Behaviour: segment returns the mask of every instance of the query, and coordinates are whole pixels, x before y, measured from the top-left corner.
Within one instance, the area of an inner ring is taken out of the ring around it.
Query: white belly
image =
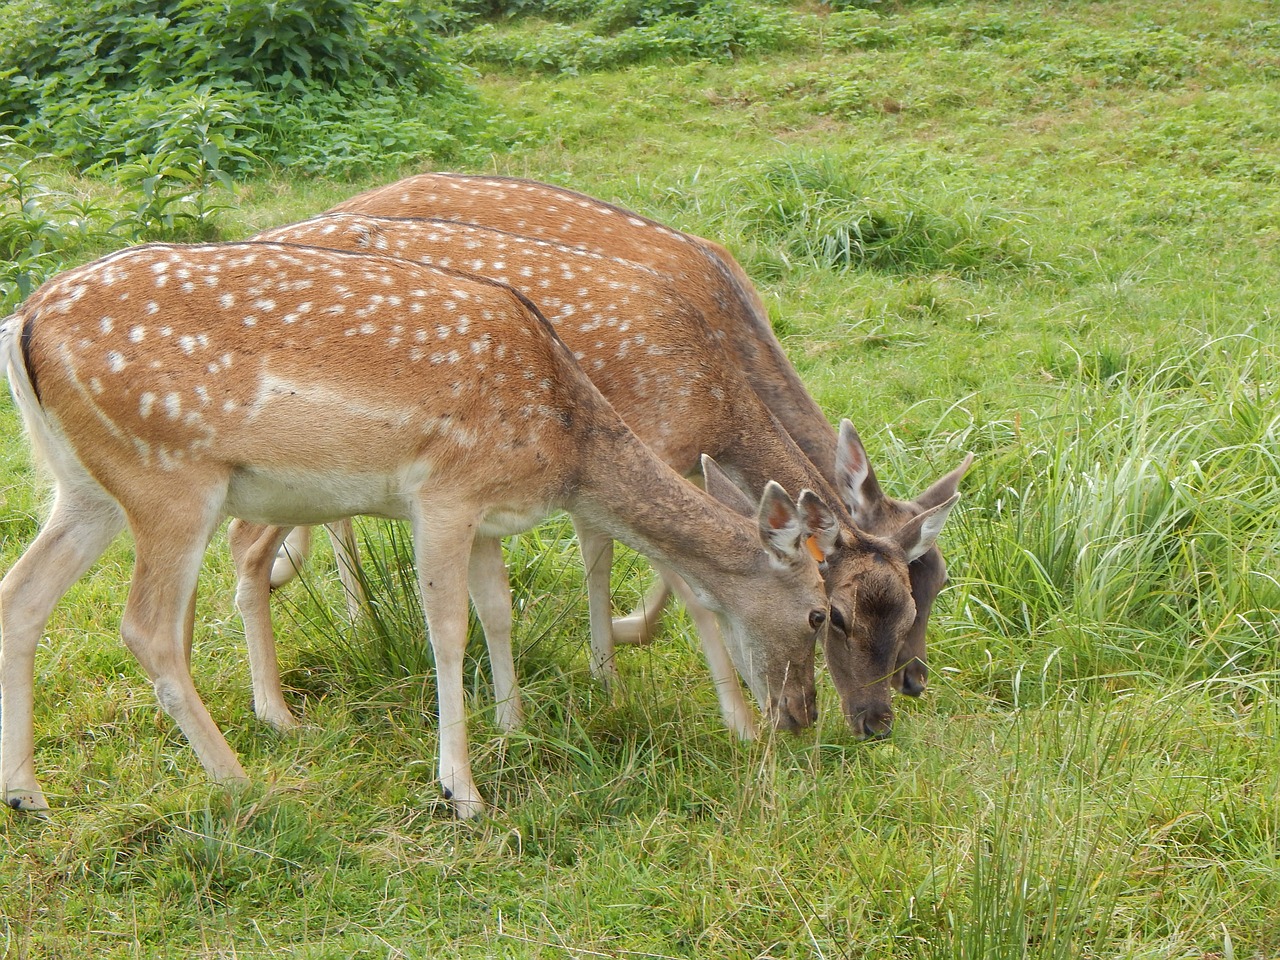
[[[412,504],[426,476],[425,468],[393,474],[326,473],[240,468],[233,473],[228,490],[225,513],[252,522],[282,525],[297,525],[323,523],[355,515],[369,515],[405,520],[412,518]]]

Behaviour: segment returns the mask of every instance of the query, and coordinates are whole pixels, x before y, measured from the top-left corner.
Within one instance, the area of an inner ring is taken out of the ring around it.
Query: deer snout
[[[914,658],[900,669],[895,676],[895,687],[902,693],[911,697],[919,697],[924,693],[927,687],[928,669],[926,664],[918,658]]]
[[[891,734],[893,725],[893,715],[891,707],[886,704],[865,707],[851,711],[848,715],[850,727],[854,735],[860,739],[885,739]]]
[[[816,722],[818,713],[816,697],[816,691],[785,694],[772,700],[769,709],[770,718],[776,729],[788,732],[794,732],[811,726]]]

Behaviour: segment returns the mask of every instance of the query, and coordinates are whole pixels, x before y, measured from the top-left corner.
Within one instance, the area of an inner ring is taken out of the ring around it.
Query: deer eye
[[[842,633],[847,635],[849,631],[849,625],[844,615],[837,609],[833,607],[831,610],[831,622],[833,627]]]
[[[809,626],[816,631],[826,622],[826,615],[823,611],[814,609],[810,613],[808,619]]]

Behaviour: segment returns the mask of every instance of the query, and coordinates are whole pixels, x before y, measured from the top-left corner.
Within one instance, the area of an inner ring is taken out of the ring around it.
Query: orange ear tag
[[[805,540],[805,544],[814,560],[820,564],[825,562],[825,557],[817,543],[816,539],[816,535],[811,535]]]

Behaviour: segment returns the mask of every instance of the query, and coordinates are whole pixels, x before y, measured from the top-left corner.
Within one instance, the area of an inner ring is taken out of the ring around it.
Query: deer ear
[[[803,541],[810,535],[795,503],[782,487],[771,480],[766,486],[761,499],[757,516],[762,544],[773,558],[780,563],[790,565],[809,555]]]
[[[974,455],[970,452],[964,459],[961,465],[935,482],[918,496],[914,501],[915,505],[923,510],[942,504],[956,494],[959,483],[973,462]]]
[[[869,526],[884,497],[859,436],[850,419],[841,420],[835,460],[836,489],[855,522],[862,526]]]
[[[949,514],[959,499],[959,494],[954,494],[947,501],[931,508],[914,518],[902,527],[891,537],[902,549],[909,564],[920,557],[933,546]]]
[[[816,561],[822,564],[835,548],[839,535],[839,528],[836,516],[829,506],[817,495],[809,490],[803,490],[797,503],[806,531],[805,546]]]
[[[727,474],[710,456],[703,454],[701,460],[705,488],[708,494],[724,505],[744,516],[750,517],[756,512],[756,506],[744,492],[736,486]]]

